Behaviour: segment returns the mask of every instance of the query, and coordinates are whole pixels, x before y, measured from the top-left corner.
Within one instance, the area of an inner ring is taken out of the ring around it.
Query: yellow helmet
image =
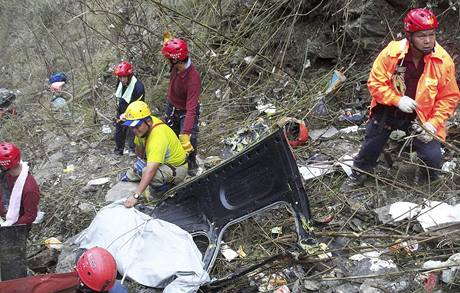
[[[134,127],[142,123],[144,119],[151,116],[151,112],[148,105],[145,102],[141,101],[135,101],[129,105],[123,115],[124,115],[125,122],[122,124],[126,126]]]

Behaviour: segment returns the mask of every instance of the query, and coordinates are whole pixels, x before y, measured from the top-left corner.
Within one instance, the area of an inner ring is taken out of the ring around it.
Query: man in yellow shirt
[[[187,173],[186,154],[178,138],[170,127],[156,117],[152,116],[148,105],[142,101],[135,101],[129,105],[124,114],[125,121],[123,125],[130,127],[136,136],[135,141],[135,149],[138,159],[134,165],[134,169],[139,169],[139,158],[146,161],[146,166],[140,169],[142,174],[139,184],[135,190],[133,195],[129,196],[124,205],[128,208],[134,206],[149,185],[156,186],[161,186],[167,184],[171,184],[175,185],[183,181]],[[129,170],[126,174],[130,182],[139,179],[133,170]]]

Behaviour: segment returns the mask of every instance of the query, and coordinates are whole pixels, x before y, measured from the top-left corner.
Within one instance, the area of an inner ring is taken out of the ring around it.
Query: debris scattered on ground
[[[452,255],[445,261],[434,261],[432,260],[426,261],[421,268],[433,270],[438,268],[442,271],[441,275],[441,279],[444,283],[451,284],[458,278],[457,273],[460,268],[460,252]]]
[[[271,103],[266,103],[261,99],[257,101],[256,109],[260,112],[258,113],[264,113],[268,115],[272,115],[276,113],[276,107]]]
[[[265,123],[263,119],[259,119],[247,127],[245,127],[237,131],[234,136],[231,137],[224,140],[224,148],[222,151],[222,155],[225,159],[230,157],[242,151],[246,146],[260,138],[264,134],[268,133],[269,127]]]
[[[222,241],[221,244],[220,251],[227,261],[231,261],[238,257],[239,256],[238,252],[235,251],[231,248],[230,248],[228,244]]]
[[[345,109],[340,111],[340,115],[338,119],[341,122],[348,122],[352,124],[356,124],[359,125],[363,123],[366,116],[362,113],[358,111],[354,110],[350,108]]]
[[[422,204],[418,204],[409,202],[397,202],[392,204],[375,210],[381,221],[387,223],[390,221],[399,222],[406,219],[416,218],[417,220],[425,231],[448,224],[460,222],[460,204],[454,205],[453,206],[443,202],[435,201],[424,199]]]
[[[309,134],[311,139],[314,141],[318,140],[319,139],[326,140],[331,139],[340,132],[334,127],[328,127],[330,128],[319,129],[315,129],[311,130]]]
[[[54,237],[52,237],[45,240],[44,241],[44,245],[49,248],[51,249],[55,249],[60,250],[62,249],[62,242],[58,239]]]
[[[88,181],[87,185],[92,186],[96,186],[103,185],[109,182],[110,182],[110,178],[108,177],[101,177],[103,178],[99,178]]]
[[[332,93],[336,91],[339,87],[346,79],[345,75],[341,72],[335,69],[328,84],[326,88],[325,93],[327,95]]]

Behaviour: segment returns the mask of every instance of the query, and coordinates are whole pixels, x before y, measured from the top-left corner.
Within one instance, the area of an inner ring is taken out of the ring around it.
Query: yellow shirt
[[[186,154],[178,138],[172,129],[167,124],[157,124],[162,122],[161,120],[151,115],[153,125],[157,125],[151,131],[147,138],[140,138],[136,136],[134,141],[136,145],[140,146],[145,148],[146,158],[147,163],[152,162],[156,162],[162,164],[167,163],[173,166],[177,167],[183,164],[186,158]]]

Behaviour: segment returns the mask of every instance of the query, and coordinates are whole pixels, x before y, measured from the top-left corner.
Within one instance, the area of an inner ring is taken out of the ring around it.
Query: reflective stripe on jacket
[[[415,99],[418,105],[416,111],[418,116],[422,123],[429,122],[436,128],[436,134],[445,141],[446,134],[445,122],[454,112],[460,97],[459,91],[455,76],[455,67],[452,59],[448,53],[437,43],[436,44],[433,53],[424,56],[424,60],[425,64],[424,71],[418,82]],[[393,41],[384,49],[380,53],[374,63],[368,79],[368,87],[372,98],[371,105],[371,109],[378,104],[393,106],[398,106],[401,97],[395,90],[391,82],[391,78],[395,71],[397,66],[403,59],[409,48],[409,43],[406,39],[398,41]]]

